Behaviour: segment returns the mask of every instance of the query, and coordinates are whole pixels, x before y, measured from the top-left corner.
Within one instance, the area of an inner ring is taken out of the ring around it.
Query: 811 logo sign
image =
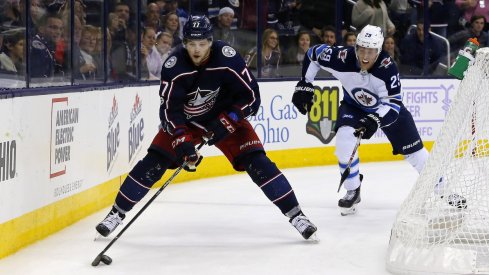
[[[335,86],[331,87],[325,87],[322,89],[315,85],[314,94],[314,103],[308,115],[308,120],[306,126],[306,132],[318,138],[322,143],[327,144],[334,138],[335,134],[334,130],[336,122],[339,103],[339,88]]]

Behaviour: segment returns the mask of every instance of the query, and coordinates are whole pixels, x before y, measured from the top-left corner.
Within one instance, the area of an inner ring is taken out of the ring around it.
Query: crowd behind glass
[[[482,47],[487,46],[488,34],[489,4],[482,0],[327,0],[163,0],[2,0],[0,4],[0,89],[102,83],[127,83],[159,79],[162,65],[172,49],[182,43],[182,28],[189,14],[207,14],[214,25],[214,39],[224,40],[237,49],[258,78],[299,77],[305,53],[309,47],[319,43],[340,46],[355,45],[356,33],[368,24],[380,26],[385,34],[384,48],[391,56],[404,76],[446,76],[447,67],[454,62],[458,51],[469,37],[477,37]],[[428,27],[423,26],[427,19],[430,23]]]

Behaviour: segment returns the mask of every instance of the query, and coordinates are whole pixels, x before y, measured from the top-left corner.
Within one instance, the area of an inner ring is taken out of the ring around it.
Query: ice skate
[[[357,204],[361,201],[360,192],[360,185],[357,189],[353,190],[348,190],[346,194],[343,198],[338,201],[338,206],[340,207],[341,215],[344,216],[348,215],[355,214],[357,210],[356,208]]]
[[[460,209],[466,209],[467,207],[467,205],[465,197],[462,196],[455,193],[448,195],[446,199],[449,205]],[[442,200],[444,197],[445,196],[441,196]]]
[[[123,219],[125,218],[125,214],[122,214],[113,208],[109,214],[107,215],[105,219],[96,226],[96,230],[103,236],[106,237],[116,229],[118,225],[122,224]]]
[[[449,205],[460,209],[467,209],[466,198],[456,193],[451,193],[446,197],[446,201],[447,201]],[[438,182],[435,186],[435,194],[439,195],[441,199],[444,199],[445,197],[443,194],[445,190],[445,182],[443,177],[441,177]]]
[[[353,190],[348,190],[344,197],[338,201],[338,205],[340,208],[340,212],[342,216],[344,216],[351,215],[356,213],[357,209],[356,207],[359,202],[361,202],[360,191],[360,185],[357,189]],[[360,179],[360,184],[363,180],[363,175],[361,174],[359,175]]]
[[[299,232],[302,235],[304,239],[309,240],[314,240],[318,241],[318,239],[315,233],[317,230],[317,228],[302,212],[297,215],[289,220],[289,221]]]

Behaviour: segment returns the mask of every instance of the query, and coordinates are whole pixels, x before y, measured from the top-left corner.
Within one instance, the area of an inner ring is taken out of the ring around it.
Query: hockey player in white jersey
[[[401,154],[420,173],[429,155],[421,140],[412,116],[402,103],[401,84],[397,67],[388,54],[382,50],[384,38],[380,27],[368,25],[362,29],[357,38],[355,47],[331,47],[327,45],[315,45],[309,49],[303,63],[301,80],[297,83],[293,97],[292,102],[301,113],[305,114],[310,111],[313,104],[314,93],[313,82],[318,71],[323,69],[329,72],[343,84],[343,99],[340,104],[336,128],[336,147],[335,154],[338,158],[340,173],[344,172],[357,141],[357,137],[362,133],[362,139],[370,139],[379,128],[386,134],[393,148],[393,154]],[[356,152],[351,162],[350,173],[344,182],[344,187],[348,193],[338,202],[342,215],[355,213],[356,205],[361,201],[360,192],[361,182],[364,176],[359,173],[360,162]]]

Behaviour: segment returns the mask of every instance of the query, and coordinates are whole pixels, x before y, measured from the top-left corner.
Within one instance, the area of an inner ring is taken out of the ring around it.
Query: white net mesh
[[[392,229],[387,258],[387,267],[389,271],[400,274],[489,274],[489,48],[484,48],[477,51],[475,64],[470,66],[460,86],[424,169],[408,197],[402,205]],[[457,208],[447,202],[458,195],[466,199],[466,203]]]

